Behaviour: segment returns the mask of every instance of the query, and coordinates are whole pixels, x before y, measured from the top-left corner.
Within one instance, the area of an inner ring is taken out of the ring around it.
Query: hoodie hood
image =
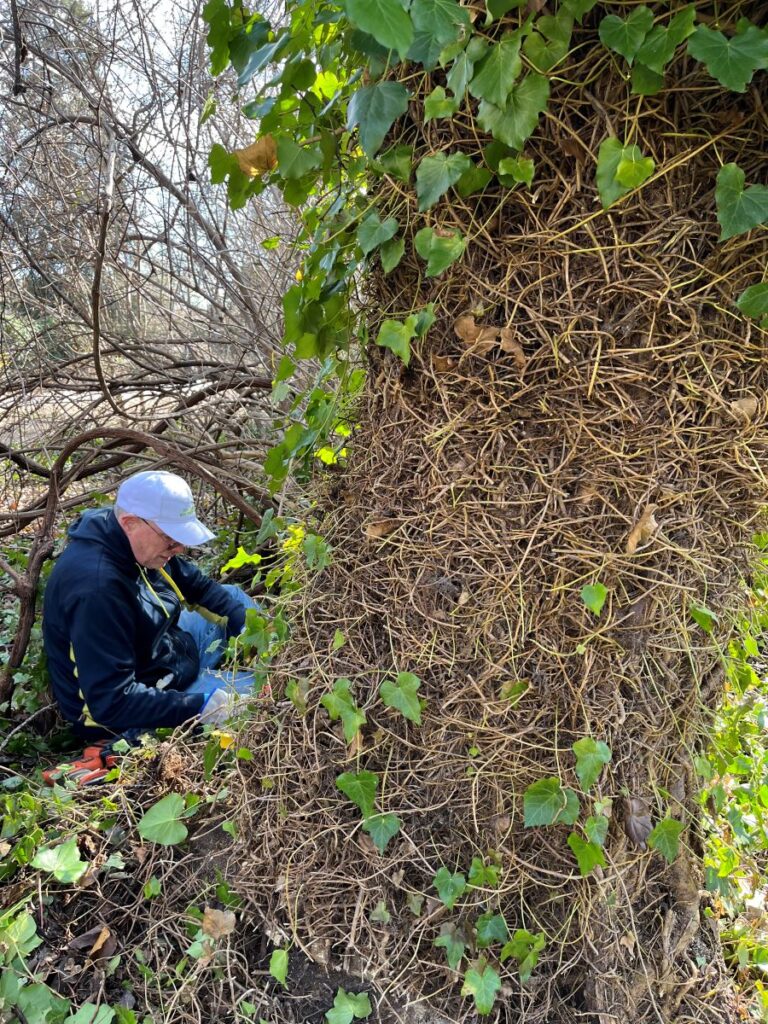
[[[136,568],[135,558],[128,539],[117,519],[112,508],[86,510],[68,529],[68,536],[71,541],[100,545],[109,550],[113,560],[119,564]]]

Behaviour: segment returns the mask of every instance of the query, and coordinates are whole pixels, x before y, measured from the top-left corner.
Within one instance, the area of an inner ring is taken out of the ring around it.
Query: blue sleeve
[[[109,587],[79,598],[70,610],[70,632],[77,682],[85,704],[86,726],[90,720],[95,724],[117,732],[132,728],[174,727],[199,713],[204,702],[204,694],[188,694],[172,690],[158,690],[135,681],[135,623],[131,610],[135,604],[135,596],[127,589]]]
[[[203,612],[210,612],[227,620],[227,637],[238,635],[242,630],[245,623],[245,608],[235,599],[225,587],[209,578],[187,560],[175,556],[168,568],[172,577],[179,587],[187,602]]]

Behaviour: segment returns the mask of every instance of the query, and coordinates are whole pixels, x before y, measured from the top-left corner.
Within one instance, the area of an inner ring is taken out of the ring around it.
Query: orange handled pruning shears
[[[43,779],[47,785],[52,786],[57,782],[68,780],[75,782],[77,786],[86,786],[97,782],[104,778],[112,768],[116,766],[119,759],[112,751],[110,741],[105,740],[86,747],[82,754],[74,760],[61,763],[54,767],[43,772]]]

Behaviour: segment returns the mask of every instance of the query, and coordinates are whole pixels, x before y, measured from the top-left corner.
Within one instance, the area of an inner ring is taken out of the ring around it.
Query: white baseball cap
[[[123,481],[118,490],[116,498],[116,506],[125,512],[150,521],[171,538],[181,544],[188,546],[194,546],[208,542],[216,536],[196,517],[192,492],[187,482],[177,475],[167,471],[153,470],[138,473]]]

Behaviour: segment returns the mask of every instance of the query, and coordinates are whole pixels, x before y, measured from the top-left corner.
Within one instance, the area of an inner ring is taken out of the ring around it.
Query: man
[[[214,582],[181,556],[187,548],[209,542],[215,535],[197,519],[191,490],[184,480],[171,472],[152,470],[127,478],[118,489],[115,508],[86,511],[68,531],[70,541],[52,570],[44,596],[43,635],[53,692],[63,715],[81,738],[93,741],[135,730],[177,725],[198,715],[205,722],[223,722],[238,704],[238,695],[210,670],[220,661],[227,639],[243,631],[246,608],[255,604],[240,590]],[[243,693],[253,685],[251,674],[242,674],[234,683]]]

